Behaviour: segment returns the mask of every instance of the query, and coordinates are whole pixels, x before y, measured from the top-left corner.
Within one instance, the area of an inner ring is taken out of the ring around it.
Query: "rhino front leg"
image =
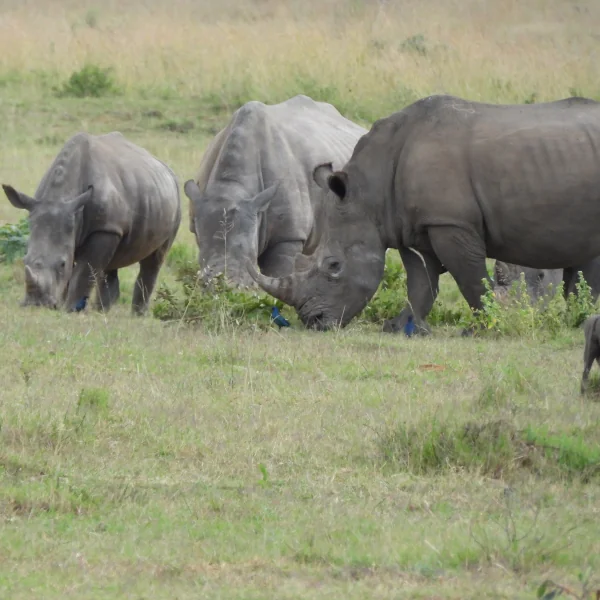
[[[143,315],[147,310],[151,296],[157,280],[158,274],[173,240],[169,241],[140,262],[140,270],[134,287],[132,305],[132,313],[139,315]]]
[[[106,273],[105,277],[98,281],[97,288],[98,292],[96,300],[96,309],[101,310],[108,311],[113,304],[117,301],[120,295],[120,288],[118,276],[118,270],[113,270]]]
[[[76,264],[69,283],[65,307],[67,311],[72,311],[83,296],[89,297],[93,286],[104,279],[105,269],[110,263],[121,240],[120,236],[113,233],[98,232],[90,235],[86,241],[76,252]],[[107,311],[107,306],[102,308]]]
[[[428,253],[422,253],[418,254],[410,248],[401,248],[400,253],[407,276],[407,284],[408,306],[402,310],[399,316],[384,322],[383,331],[396,333],[402,331],[410,315],[414,317],[416,332],[422,335],[430,334],[430,329],[425,320],[432,308],[439,291],[439,276],[444,269],[436,256]]]
[[[429,237],[435,252],[437,256],[454,278],[462,294],[473,312],[480,311],[483,307],[481,297],[485,294],[486,290],[483,280],[487,280],[492,285],[486,266],[486,250],[484,240],[473,231],[461,227],[441,226],[436,226],[429,229]],[[463,336],[473,335],[473,329],[467,329],[462,332]]]

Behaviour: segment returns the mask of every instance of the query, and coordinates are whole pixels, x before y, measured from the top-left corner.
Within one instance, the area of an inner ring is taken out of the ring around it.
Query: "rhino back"
[[[175,237],[181,218],[181,212],[177,180],[172,170],[144,149],[134,144],[117,132],[96,136],[80,133],[68,140],[41,181],[35,196],[51,202],[70,199],[91,185],[95,186],[91,205],[84,210],[81,236],[82,240],[97,230],[118,233],[123,239],[115,257],[120,267],[139,261],[167,240]]]
[[[600,229],[592,225],[600,218],[600,102],[575,98],[537,105],[488,105],[445,96],[425,99],[393,116],[395,153],[399,160],[399,169],[396,175],[396,189],[407,202],[400,209],[414,230],[422,226],[461,223],[474,229],[485,238],[489,256],[506,262],[551,269],[567,267],[589,247],[600,246]],[[556,239],[558,230],[565,240]],[[560,240],[561,252],[555,251]]]
[[[205,155],[197,179],[202,192],[215,182],[231,182],[243,197],[252,197],[275,183],[280,184],[279,192],[267,210],[267,225],[261,232],[260,246],[264,247],[267,243],[296,236],[305,238],[313,227],[315,215],[323,201],[323,193],[312,179],[312,171],[319,163],[332,162],[335,168],[342,168],[349,158],[358,139],[366,133],[365,129],[346,119],[331,105],[315,101],[305,96],[297,96],[277,105],[268,105],[255,101],[247,103],[234,114],[231,121]]]

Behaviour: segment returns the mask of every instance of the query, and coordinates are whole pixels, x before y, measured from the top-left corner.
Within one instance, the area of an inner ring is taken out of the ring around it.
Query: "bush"
[[[545,306],[543,298],[532,304],[529,299],[523,274],[518,282],[513,283],[507,295],[500,301],[486,280],[486,293],[482,296],[483,308],[478,314],[468,313],[462,324],[467,327],[474,326],[481,332],[496,335],[520,336],[546,334],[552,337],[558,334],[560,330],[566,327],[575,328],[580,326],[586,318],[596,311],[590,288],[579,271],[579,281],[576,285],[577,294],[570,294],[565,301],[562,282],[557,288],[556,292]]]
[[[119,94],[119,89],[112,75],[112,68],[102,68],[98,65],[87,63],[79,71],[73,72],[67,82],[64,82],[60,88],[55,88],[56,94],[60,97],[66,97],[68,96],[81,98],[86,97],[98,97]]]
[[[526,470],[537,476],[559,479],[577,479],[585,483],[600,477],[600,447],[592,440],[587,440],[581,431],[560,434],[548,432],[545,427],[528,426],[520,430],[509,420],[495,420],[484,422],[442,423],[427,418],[421,423],[411,426],[403,425],[391,428],[379,437],[379,451],[382,460],[386,466],[420,475],[439,473],[461,469],[499,478],[503,478],[517,470]]]
[[[182,285],[183,297],[179,296],[174,290],[164,284],[157,290],[156,298],[153,308],[153,315],[160,320],[190,323],[200,323],[209,329],[217,332],[227,328],[231,325],[240,326],[246,323],[263,328],[269,328],[271,307],[275,305],[282,309],[284,304],[263,292],[239,289],[228,286],[222,275],[213,279],[209,287],[204,287],[198,278],[198,262],[180,259],[176,267],[176,278]]]
[[[0,262],[11,263],[16,259],[25,255],[27,249],[27,245],[29,237],[29,224],[28,220],[25,216],[16,224],[6,224],[0,228]]]

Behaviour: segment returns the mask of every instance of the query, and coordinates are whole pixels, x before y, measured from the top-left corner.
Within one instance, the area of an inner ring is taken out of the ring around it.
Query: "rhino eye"
[[[324,261],[324,268],[328,276],[332,278],[337,278],[341,273],[343,269],[343,265],[342,261],[334,257],[330,257]]]

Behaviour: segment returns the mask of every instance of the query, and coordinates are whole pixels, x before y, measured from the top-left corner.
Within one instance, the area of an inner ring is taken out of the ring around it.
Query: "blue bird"
[[[88,298],[88,296],[83,296],[77,303],[74,308],[75,312],[80,312],[84,310],[86,306]]]
[[[273,306],[271,312],[271,321],[277,325],[281,330],[281,327],[289,327],[290,323],[280,314],[279,309],[275,306]]]
[[[411,337],[414,334],[415,328],[414,318],[413,315],[409,315],[406,323],[404,327],[404,332],[407,337]]]

